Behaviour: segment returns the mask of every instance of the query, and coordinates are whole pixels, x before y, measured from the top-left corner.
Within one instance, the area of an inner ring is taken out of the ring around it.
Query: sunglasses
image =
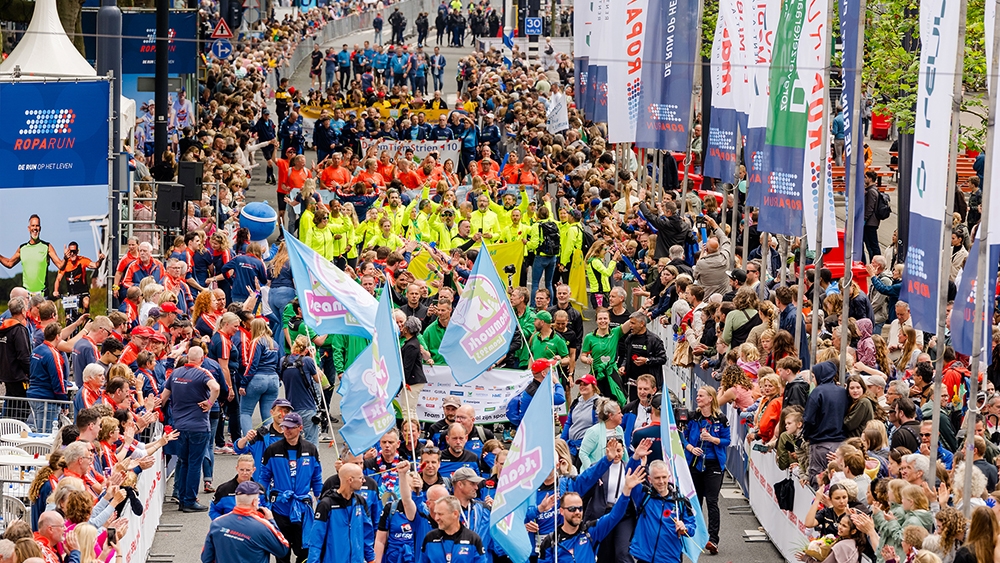
[[[565,507],[561,507],[568,512],[573,513],[580,512],[584,511],[582,506],[563,506]]]

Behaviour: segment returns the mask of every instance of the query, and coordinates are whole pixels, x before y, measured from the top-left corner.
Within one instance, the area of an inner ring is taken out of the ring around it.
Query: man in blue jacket
[[[446,115],[441,115],[439,118],[438,125],[431,129],[430,138],[432,141],[451,140],[455,138],[454,132],[448,125],[448,121]]]
[[[267,501],[263,487],[252,481],[256,466],[253,457],[247,453],[238,457],[236,469],[236,476],[231,480],[224,483],[217,488],[209,509],[209,515],[212,520],[229,513],[236,507],[236,491],[245,483],[250,482],[257,486],[260,492],[260,506],[267,506]]]
[[[811,360],[809,350],[808,338],[804,319],[800,316],[795,303],[795,293],[791,288],[785,287],[780,287],[775,290],[775,294],[777,302],[777,307],[779,311],[779,328],[788,332],[794,336],[796,333],[796,323],[801,324],[799,350],[799,357],[802,362],[802,366],[807,369],[811,364]]]
[[[306,539],[306,546],[308,550],[308,563],[367,563],[375,560],[374,545],[374,529],[364,498],[357,493],[364,482],[364,474],[360,467],[352,463],[344,463],[338,472],[340,483],[338,488],[330,491],[321,498],[316,510],[315,519]]]
[[[817,385],[808,398],[803,418],[803,437],[810,445],[810,457],[808,469],[808,477],[815,487],[815,477],[827,467],[827,454],[835,450],[846,438],[843,428],[843,421],[850,403],[850,398],[846,389],[838,385],[836,381],[838,370],[837,364],[831,361],[817,363],[812,369]]]
[[[640,466],[626,474],[622,494],[613,506],[612,510],[597,520],[583,523],[584,508],[581,496],[575,492],[564,493],[559,502],[559,509],[564,523],[553,533],[542,538],[539,549],[539,563],[547,563],[556,559],[555,552],[558,548],[558,558],[577,563],[596,563],[599,544],[614,528],[626,513],[630,499],[630,492],[645,479],[645,469]]]
[[[287,541],[277,528],[270,510],[259,505],[261,489],[259,485],[252,481],[244,481],[235,488],[235,508],[229,513],[215,519],[212,523],[201,554],[201,563],[268,563],[272,554],[279,560],[288,557],[289,545]]]
[[[508,404],[506,411],[510,423],[516,427],[523,418],[532,399],[540,384],[544,379],[553,362],[545,359],[537,359],[531,365],[533,379],[519,395],[512,399]],[[555,376],[552,381],[554,386],[553,397],[554,406],[564,405],[566,400],[565,391]]]
[[[262,485],[270,488],[269,496],[277,525],[287,539],[299,563],[308,557],[308,549],[304,543],[303,533],[309,531],[313,521],[312,495],[318,496],[322,489],[322,471],[317,448],[311,443],[301,439],[302,419],[296,412],[286,414],[281,424],[285,438],[269,446],[264,452],[260,476]],[[284,558],[278,558],[279,563],[290,563],[290,555],[286,554]]]
[[[634,487],[630,495],[637,513],[636,525],[629,553],[640,563],[679,563],[682,559],[682,536],[692,536],[696,528],[696,523],[694,510],[687,498],[676,490],[668,463],[661,460],[649,462],[648,471],[649,487]],[[637,467],[641,456],[638,451],[629,465],[630,469]]]
[[[422,551],[421,563],[487,563],[489,559],[484,550],[482,541],[478,534],[471,530],[463,524],[460,517],[461,507],[460,501],[451,495],[436,502],[432,508],[434,520],[438,523],[438,528],[430,532],[425,536],[421,551]]]
[[[278,398],[273,401],[270,409],[271,419],[270,424],[262,425],[255,430],[251,429],[233,444],[234,452],[239,455],[247,454],[252,455],[256,468],[253,474],[253,480],[259,480],[264,449],[283,438],[283,432],[281,424],[285,416],[294,409],[288,399]]]

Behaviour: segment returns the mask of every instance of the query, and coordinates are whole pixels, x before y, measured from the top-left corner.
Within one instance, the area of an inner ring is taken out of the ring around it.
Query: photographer
[[[281,378],[285,388],[287,398],[291,403],[294,410],[302,417],[303,425],[303,436],[305,440],[318,446],[318,437],[326,412],[318,398],[318,392],[316,384],[320,382],[319,372],[311,354],[311,347],[308,338],[300,334],[293,343],[291,354],[283,359],[281,367]]]

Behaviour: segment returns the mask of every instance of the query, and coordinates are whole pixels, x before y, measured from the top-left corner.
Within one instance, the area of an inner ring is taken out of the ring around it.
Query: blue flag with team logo
[[[343,375],[343,383],[341,389],[345,392],[341,401],[341,415],[345,424],[339,432],[354,455],[361,455],[375,444],[383,434],[395,425],[395,412],[391,404],[403,384],[403,373],[398,328],[392,316],[392,304],[389,291],[383,291],[378,303],[371,343],[355,360]]]
[[[351,277],[286,231],[284,231],[289,265],[291,269],[304,322],[318,334],[344,334],[370,338],[374,328],[377,306],[377,301]],[[274,311],[280,318],[282,311]]]
[[[669,392],[662,392],[661,415],[665,413],[667,424],[661,424],[660,428],[663,453],[663,459],[670,465],[677,490],[689,500],[695,514],[696,527],[693,531],[689,530],[689,535],[683,537],[683,553],[695,563],[709,539],[709,536],[700,502],[695,489],[676,423]]]
[[[472,381],[506,355],[515,330],[513,310],[506,293],[506,288],[497,273],[485,244],[481,244],[474,266],[440,344],[439,352],[451,368],[454,379],[461,385]]]
[[[527,561],[534,549],[524,525],[524,519],[530,503],[534,501],[538,489],[555,468],[553,402],[553,375],[552,369],[540,384],[518,428],[505,463],[498,476],[496,492],[491,510],[490,529],[492,540],[499,544],[513,562],[522,563]]]

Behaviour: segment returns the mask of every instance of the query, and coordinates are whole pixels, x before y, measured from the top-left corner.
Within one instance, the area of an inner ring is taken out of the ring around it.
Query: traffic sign
[[[530,36],[538,36],[542,35],[543,26],[542,17],[525,17],[525,35]]]
[[[243,13],[243,20],[248,25],[255,25],[261,18],[261,0],[244,0],[243,5],[244,10]]]
[[[234,37],[232,31],[223,18],[220,19],[213,32],[211,36],[212,39],[231,39]]]
[[[227,59],[233,51],[232,43],[227,39],[217,39],[212,44],[211,49],[212,55],[219,59]]]

